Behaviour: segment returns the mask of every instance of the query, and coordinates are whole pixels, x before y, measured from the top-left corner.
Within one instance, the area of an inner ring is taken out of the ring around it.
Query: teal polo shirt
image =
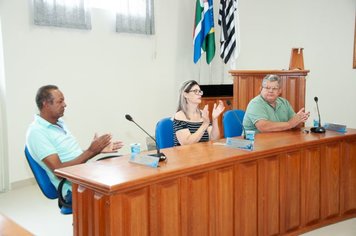
[[[276,108],[272,107],[260,94],[250,101],[247,107],[245,115],[243,121],[243,125],[246,130],[254,130],[255,132],[259,132],[255,125],[257,121],[262,120],[267,120],[275,122],[286,122],[290,120],[295,114],[295,113],[289,102],[285,99],[279,96],[276,101]]]
[[[71,133],[66,126],[63,120],[59,119],[56,125],[52,124],[38,115],[35,115],[34,120],[27,130],[26,141],[27,148],[34,159],[47,173],[52,183],[57,187],[60,181],[42,160],[52,154],[57,154],[62,162],[66,162],[74,159],[78,156],[82,154],[83,152],[74,136]],[[63,189],[63,194],[67,194],[67,190],[71,190],[71,183],[66,182]]]

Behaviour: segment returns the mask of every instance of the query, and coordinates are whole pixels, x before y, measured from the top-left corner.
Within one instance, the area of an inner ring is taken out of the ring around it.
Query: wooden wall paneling
[[[119,235],[132,236],[138,235],[142,236],[149,235],[150,230],[149,227],[150,222],[149,215],[149,191],[148,187],[144,187],[146,188],[141,188],[136,190],[132,190],[128,192],[122,194],[122,199],[121,197],[122,203],[123,219],[123,230],[121,231],[124,233]]]
[[[262,83],[264,76],[260,76],[262,75],[258,76],[254,76],[254,80],[253,78],[254,83],[253,88],[253,92],[250,96],[250,98],[248,102],[247,100],[246,109],[250,100],[259,94],[260,94],[262,87]]]
[[[188,207],[190,206],[189,202],[190,200],[190,195],[186,192],[188,192],[188,177],[186,176],[182,176],[184,177],[180,178],[180,199],[181,217],[181,235],[184,236],[188,236]]]
[[[235,235],[258,235],[257,196],[258,170],[256,161],[249,162],[243,163],[235,165],[235,185],[234,183],[235,189],[235,203],[234,208],[235,216],[234,214],[235,226]]]
[[[285,76],[280,76],[280,77],[282,81],[282,88],[281,86],[282,90],[280,96],[286,98],[287,100],[289,99],[285,96],[288,94],[289,85],[287,84],[290,83],[286,80],[289,79]]]
[[[238,87],[239,79],[239,77],[237,76],[236,75],[233,79],[233,98],[232,103],[233,109],[236,109],[241,106],[238,106],[238,99],[236,99],[238,92],[239,85]]]
[[[75,196],[77,200],[77,205],[75,208],[78,212],[78,216],[74,223],[78,223],[79,224],[78,231],[78,235],[93,235],[94,233],[94,220],[93,199],[93,193],[94,191],[81,186],[79,186],[77,195]]]
[[[106,236],[117,235],[123,235],[127,232],[126,225],[126,211],[125,213],[126,202],[124,202],[124,198],[126,198],[125,193],[116,193],[109,196],[108,197],[106,215]]]
[[[222,225],[216,225],[220,223],[219,222],[221,216],[222,208],[220,209],[216,208],[218,207],[224,207],[224,204],[221,205],[217,202],[222,199],[221,196],[222,194],[218,193],[218,189],[216,188],[222,189],[218,187],[218,181],[219,183],[217,170],[213,170],[209,172],[209,204],[209,226],[208,224],[210,236],[211,235],[216,235],[216,233]]]
[[[254,80],[250,78],[252,77],[241,76],[240,78],[239,85],[238,94],[240,94],[240,96],[237,102],[238,103],[238,107],[243,108],[240,110],[246,110],[247,105],[249,101],[253,96]]]
[[[341,156],[340,153],[340,143],[329,143],[324,145],[321,149],[321,217],[324,219],[331,218],[339,214],[339,205],[340,203],[339,198],[340,194],[339,190],[340,186],[340,160]]]
[[[186,178],[186,185],[183,191],[182,188],[181,194],[183,195],[184,201],[185,206],[183,207],[182,216],[184,220],[182,218],[182,225],[186,224],[185,229],[186,231],[182,232],[183,235],[209,235],[209,173],[207,172],[191,175]]]
[[[234,109],[246,110],[248,104],[251,99],[257,95],[260,91],[261,84],[262,80],[262,77],[258,76],[251,75],[247,76],[240,76],[236,77],[236,83],[234,83],[234,98],[236,93],[239,99],[233,99],[233,105]]]
[[[238,85],[237,88],[237,94],[244,94],[245,98],[246,97],[250,94],[248,94],[249,82],[249,77],[238,77],[237,80]],[[244,104],[243,99],[236,100],[237,104]],[[236,107],[235,105],[234,108]]]
[[[94,193],[93,204],[94,205],[93,210],[93,215],[94,219],[93,221],[95,226],[93,230],[93,235],[97,236],[106,235],[106,220],[104,212],[105,212],[106,204],[106,200],[105,196],[99,193]]]
[[[343,143],[344,146],[342,155],[340,159],[341,163],[341,182],[340,180],[341,186],[340,198],[341,204],[341,213],[345,214],[352,213],[356,213],[356,139],[351,139],[353,140],[348,140]]]
[[[78,184],[74,183],[72,183],[72,190],[73,188],[72,195],[72,208],[73,212],[78,212],[78,214],[73,214],[73,235],[79,235],[78,228],[80,227],[81,223],[79,220],[79,215],[80,211],[78,207],[79,200],[78,196],[79,192],[79,188]]]
[[[180,214],[181,216],[180,199],[180,182],[178,178],[171,180],[156,184],[150,187],[150,226],[150,235],[169,235],[169,232],[175,232],[177,236],[181,234],[181,221]]]
[[[280,225],[281,233],[284,233],[295,230],[301,226],[301,211],[300,213],[301,205],[301,194],[300,190],[301,172],[301,151],[296,151],[294,152],[289,152],[285,154],[280,156],[280,204]]]
[[[87,189],[83,187],[79,186],[77,191],[73,191],[73,211],[78,211],[79,214],[73,215],[73,226],[75,235],[107,235],[109,223],[105,220],[109,218],[106,216],[107,201],[106,197],[98,193],[94,193],[94,191]],[[77,188],[77,185],[73,183],[73,188]],[[75,210],[79,208],[81,210]]]
[[[299,94],[298,98],[297,100],[298,104],[296,108],[296,112],[298,112],[301,108],[305,108],[305,104],[306,84],[306,80],[304,76],[300,76],[297,81],[297,85],[298,83],[296,90],[297,88],[297,94]]]
[[[299,106],[298,101],[299,96],[298,98],[297,94],[298,78],[296,77],[290,77],[288,78],[285,76],[282,77],[283,83],[282,95],[281,96],[287,99],[290,103],[293,108],[296,108],[296,112],[300,111],[298,109]]]
[[[320,203],[320,177],[321,173],[320,162],[320,148],[316,147],[311,147],[303,150],[304,154],[302,155],[301,164],[301,218],[303,226],[311,225],[317,223],[321,217],[320,212],[321,208]]]
[[[290,103],[296,112],[298,112],[301,108],[305,107],[305,77],[303,76],[283,76],[283,88],[282,97],[286,98]]]
[[[234,195],[234,170],[232,166],[228,166],[212,171],[211,170],[209,182],[210,196],[210,206],[214,206],[209,209],[210,221],[209,225],[210,229],[210,235],[223,235],[230,236],[234,235]]]
[[[149,231],[150,229],[150,235],[160,235],[161,232],[164,231],[165,227],[165,219],[162,219],[162,211],[165,211],[166,208],[165,195],[162,191],[165,192],[165,187],[169,188],[170,182],[169,180],[167,184],[166,182],[162,183],[152,184],[149,188],[149,214],[150,226]],[[173,196],[172,202],[174,202],[174,198]],[[161,206],[160,201],[162,201],[162,205]],[[172,211],[175,213],[177,212]],[[171,215],[167,216],[170,217]]]
[[[280,183],[279,181],[280,171],[279,167],[280,165],[278,156],[271,156],[259,160],[258,163],[258,235],[262,236],[275,235],[280,233],[279,225],[280,227],[280,198],[279,194],[280,190]]]
[[[94,190],[88,189],[86,189],[85,192],[85,200],[87,207],[86,206],[87,216],[87,222],[88,228],[87,226],[87,231],[86,235],[90,236],[93,235],[94,235],[95,230],[94,218],[95,220],[94,209]]]

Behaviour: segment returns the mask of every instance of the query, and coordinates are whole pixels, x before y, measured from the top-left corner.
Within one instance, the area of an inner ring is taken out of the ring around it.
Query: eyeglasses
[[[198,89],[193,89],[195,90],[191,90],[188,92],[192,92],[197,95],[203,95],[203,91]]]
[[[272,90],[274,92],[278,91],[280,88],[278,87],[262,87],[265,89],[269,91]]]

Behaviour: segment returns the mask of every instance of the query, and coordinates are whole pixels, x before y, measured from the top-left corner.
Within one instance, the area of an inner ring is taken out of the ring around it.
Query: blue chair
[[[223,114],[222,123],[223,121],[224,133],[224,138],[231,137],[241,136],[243,130],[242,125],[243,120],[245,113],[245,111],[241,110],[228,110]]]
[[[172,118],[171,117],[167,118],[164,118],[158,121],[156,125],[155,134],[156,140],[158,147],[156,148],[160,149],[164,148],[173,147],[174,145],[173,123]]]
[[[72,211],[71,204],[67,203],[63,196],[62,195],[62,189],[63,185],[66,180],[67,179],[62,179],[57,190],[50,180],[46,172],[33,158],[29,152],[27,147],[25,147],[25,155],[27,160],[36,180],[36,181],[42,192],[47,198],[52,199],[57,199],[58,197],[58,204],[62,214],[72,214]]]

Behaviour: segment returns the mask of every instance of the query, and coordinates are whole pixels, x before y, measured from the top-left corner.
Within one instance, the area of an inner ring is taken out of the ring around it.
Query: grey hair
[[[280,89],[282,86],[282,82],[281,78],[277,75],[271,74],[269,74],[265,76],[262,81],[262,85],[263,87],[266,86],[267,81],[273,82],[277,81]]]
[[[190,81],[185,81],[182,85],[179,91],[178,105],[177,110],[176,112],[183,111],[183,112],[186,116],[189,120],[189,118],[187,115],[187,101],[184,95],[184,93],[188,93],[191,89],[191,88],[196,85],[200,86],[199,85],[195,80],[188,80]]]
[[[43,107],[43,102],[45,101],[49,102],[53,102],[53,96],[51,92],[53,90],[58,90],[58,87],[54,85],[47,85],[40,87],[37,92],[36,97],[36,103],[39,110],[41,110]]]

